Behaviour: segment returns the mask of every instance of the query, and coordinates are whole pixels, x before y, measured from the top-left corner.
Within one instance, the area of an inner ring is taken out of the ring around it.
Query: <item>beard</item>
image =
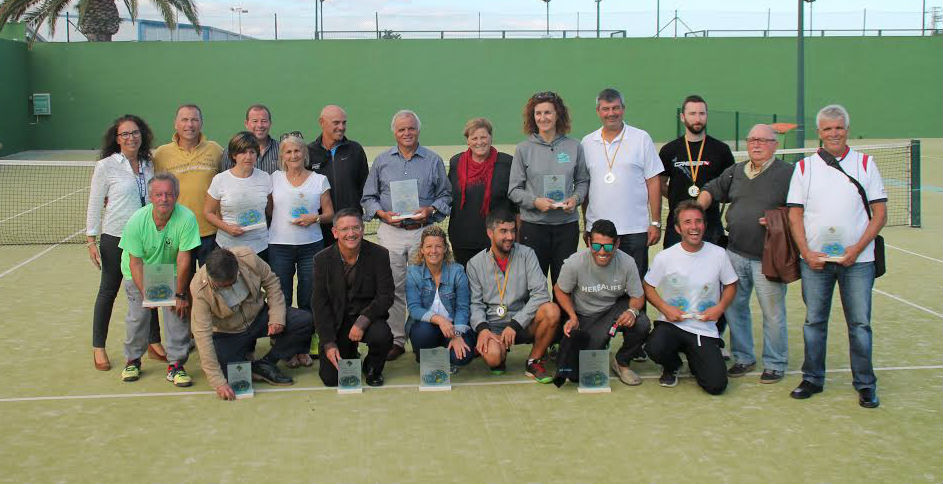
[[[686,122],[684,122],[684,124],[687,130],[693,134],[698,135],[702,133],[706,128],[706,124],[701,125],[697,128],[693,125]]]

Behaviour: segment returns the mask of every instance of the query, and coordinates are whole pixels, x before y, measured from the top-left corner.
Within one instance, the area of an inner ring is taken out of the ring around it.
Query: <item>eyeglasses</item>
[[[117,132],[117,136],[121,138],[126,140],[131,138],[132,137],[141,137],[142,134],[140,130],[132,130],[134,131],[130,131],[118,133]]]
[[[776,139],[764,138],[747,138],[746,141],[748,144],[751,143],[769,143],[777,141]]]
[[[600,251],[602,249],[603,251],[608,253],[613,251],[614,247],[614,243],[603,244],[597,243],[591,243],[590,245],[592,250],[596,252]]]
[[[290,131],[292,132],[288,132],[281,134],[279,138],[279,142],[284,141],[286,138],[291,137],[297,137],[303,139],[304,139],[302,133],[299,131]]]
[[[353,225],[355,226],[341,227],[335,227],[335,231],[336,230],[340,233],[359,233],[363,231],[363,227],[359,225]]]

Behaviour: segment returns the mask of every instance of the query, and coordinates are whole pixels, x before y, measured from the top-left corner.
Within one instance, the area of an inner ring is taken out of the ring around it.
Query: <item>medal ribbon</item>
[[[506,293],[506,289],[508,282],[511,270],[511,255],[509,254],[508,258],[507,269],[504,275],[504,280],[503,284],[500,283],[498,277],[498,271],[494,272],[495,283],[498,288],[499,296],[501,305],[503,305],[503,300]]]
[[[696,180],[697,176],[701,163],[701,159],[706,142],[706,138],[702,140],[698,155],[697,161],[697,165],[695,166],[694,160],[693,160],[689,144],[687,139],[685,137],[685,144],[689,161],[689,165],[691,172],[692,177],[692,181],[696,186]]]
[[[605,155],[608,167],[608,172],[612,174],[612,168],[616,159],[618,153],[623,143],[622,143],[625,133],[625,128],[623,125],[623,129],[618,139],[619,143],[614,154],[610,160],[609,153],[609,149],[606,144],[605,138],[601,135],[604,147],[604,155]],[[617,141],[616,139],[609,143],[609,146]],[[690,159],[690,153],[689,156]]]

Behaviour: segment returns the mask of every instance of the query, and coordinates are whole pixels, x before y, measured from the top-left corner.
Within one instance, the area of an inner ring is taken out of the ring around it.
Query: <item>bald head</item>
[[[778,146],[778,140],[776,131],[770,126],[766,124],[756,124],[749,132],[747,139],[747,149],[750,160],[758,167],[773,157]]]
[[[322,134],[322,145],[326,148],[330,149],[338,142],[344,139],[347,125],[347,117],[346,113],[340,106],[334,105],[327,105],[321,111],[318,119]]]

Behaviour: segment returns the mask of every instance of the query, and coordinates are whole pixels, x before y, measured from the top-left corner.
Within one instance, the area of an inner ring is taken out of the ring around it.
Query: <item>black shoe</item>
[[[632,359],[632,361],[639,362],[645,362],[648,358],[647,352],[646,352],[643,347]]]
[[[727,375],[732,378],[742,377],[750,372],[755,369],[755,363],[745,364],[737,362],[733,365],[727,370]]]
[[[252,376],[254,381],[261,380],[273,385],[280,386],[294,385],[293,379],[282,373],[275,364],[262,360],[252,361]]]
[[[403,353],[404,355],[405,349],[401,346],[394,344],[390,350],[386,358],[387,361],[393,361],[400,357]]]
[[[790,393],[790,397],[797,399],[806,399],[817,393],[821,393],[823,391],[823,387],[819,385],[816,385],[806,380],[802,380],[800,384]]]
[[[780,381],[784,378],[784,372],[777,370],[765,369],[762,374],[760,378],[760,382],[766,384],[778,383]]]
[[[381,372],[372,368],[365,371],[365,382],[368,386],[373,387],[380,387],[384,385],[384,379]]]
[[[879,400],[876,393],[876,390],[872,388],[864,388],[859,390],[858,389],[859,399],[859,406],[866,408],[875,408],[879,406]]]

